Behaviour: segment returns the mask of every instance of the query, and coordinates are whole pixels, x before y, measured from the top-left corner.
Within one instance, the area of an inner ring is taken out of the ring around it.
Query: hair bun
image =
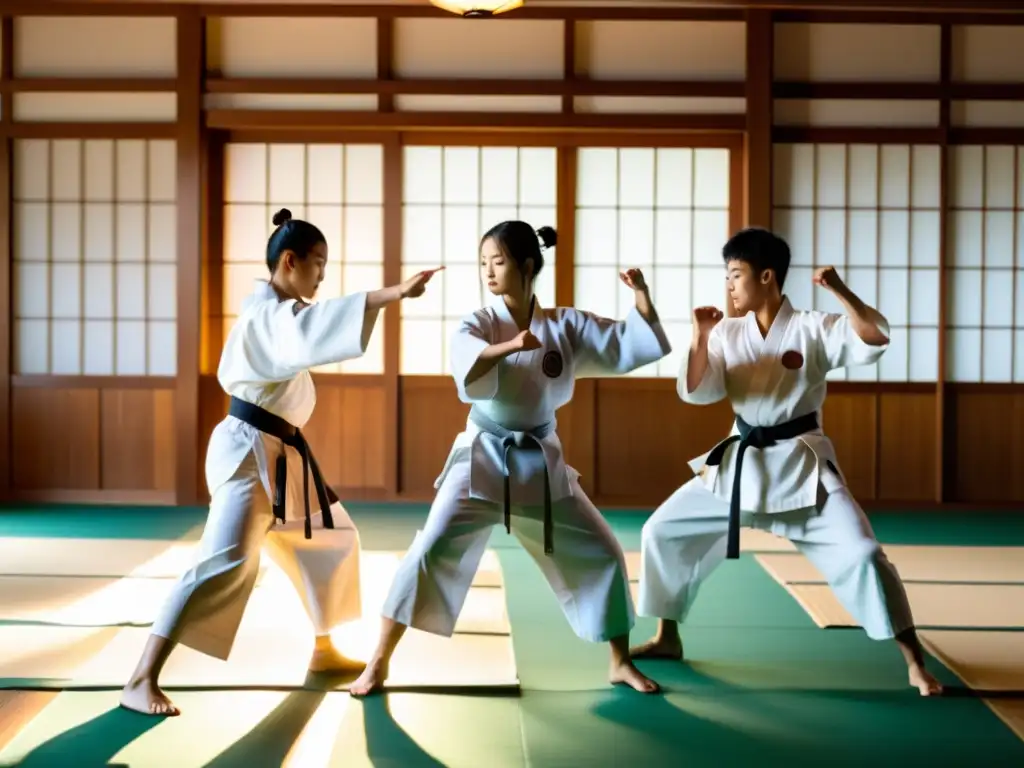
[[[292,219],[292,212],[286,208],[283,208],[273,215],[272,222],[274,226],[279,226]]]
[[[543,244],[544,249],[553,248],[557,243],[557,232],[552,226],[544,226],[537,230],[537,234]]]

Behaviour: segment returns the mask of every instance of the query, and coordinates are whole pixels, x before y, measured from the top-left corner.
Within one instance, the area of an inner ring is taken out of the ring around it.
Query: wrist
[[[503,358],[514,353],[517,349],[515,340],[510,340],[499,344],[498,347],[499,357]]]

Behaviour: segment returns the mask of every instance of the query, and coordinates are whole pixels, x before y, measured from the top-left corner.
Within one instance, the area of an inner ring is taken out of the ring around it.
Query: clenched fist
[[[693,311],[693,319],[695,331],[702,335],[707,335],[718,322],[722,320],[723,316],[723,312],[717,308],[712,306],[697,307]]]

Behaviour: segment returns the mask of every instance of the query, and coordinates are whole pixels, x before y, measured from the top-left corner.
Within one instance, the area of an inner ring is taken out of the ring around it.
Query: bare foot
[[[914,665],[909,668],[909,681],[912,687],[916,687],[919,691],[921,696],[937,696],[943,693],[943,685],[921,665]]]
[[[180,711],[152,680],[144,679],[130,682],[123,690],[119,705],[126,709],[147,715],[164,716],[180,716]]]
[[[313,673],[345,675],[356,675],[362,673],[366,667],[365,662],[351,659],[345,656],[333,646],[314,648],[309,665],[309,671]]]
[[[358,698],[370,695],[381,690],[388,674],[387,666],[383,663],[378,661],[371,661],[356,681],[349,686],[350,695]]]
[[[671,639],[660,636],[656,636],[645,643],[630,649],[630,656],[635,659],[661,659],[682,660],[683,656],[682,642],[678,637]]]
[[[613,662],[610,668],[609,681],[613,684],[625,684],[639,692],[647,694],[659,692],[660,688],[658,684],[641,673],[629,659],[617,663]]]

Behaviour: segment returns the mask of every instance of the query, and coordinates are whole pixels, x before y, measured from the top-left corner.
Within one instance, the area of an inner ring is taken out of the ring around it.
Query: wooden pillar
[[[0,501],[9,498],[11,487],[11,438],[12,432],[10,379],[13,371],[12,356],[12,341],[14,329],[13,307],[11,300],[12,293],[13,229],[12,225],[13,215],[12,191],[13,187],[13,144],[8,130],[12,121],[12,94],[0,88],[0,128],[4,129],[0,135],[0,316],[6,320],[6,330],[0,334],[0,436]],[[5,17],[0,20],[0,81],[9,81],[13,75],[13,18]]]
[[[745,222],[747,226],[771,227],[772,209],[772,139],[773,105],[772,93],[774,48],[772,13],[766,10],[749,10],[747,15],[746,58],[746,166],[745,183],[746,193]]]
[[[189,505],[200,503],[199,412],[200,338],[201,334],[203,162],[202,90],[205,65],[204,22],[196,6],[182,6],[177,13],[177,369],[175,394],[176,504]]]
[[[935,405],[936,435],[934,456],[936,464],[935,501],[940,504],[954,498],[957,464],[955,434],[955,399],[950,396],[946,379],[947,354],[948,252],[947,242],[949,209],[949,143],[951,99],[952,25],[944,22],[940,29],[940,181],[939,294],[938,313],[938,358]]]
[[[771,10],[747,10],[746,15],[746,126],[744,152],[745,163],[743,220],[745,226],[771,227],[772,211],[772,139],[773,110],[772,87],[773,83],[774,25]],[[736,310],[726,295],[725,302],[727,316],[735,316]]]

